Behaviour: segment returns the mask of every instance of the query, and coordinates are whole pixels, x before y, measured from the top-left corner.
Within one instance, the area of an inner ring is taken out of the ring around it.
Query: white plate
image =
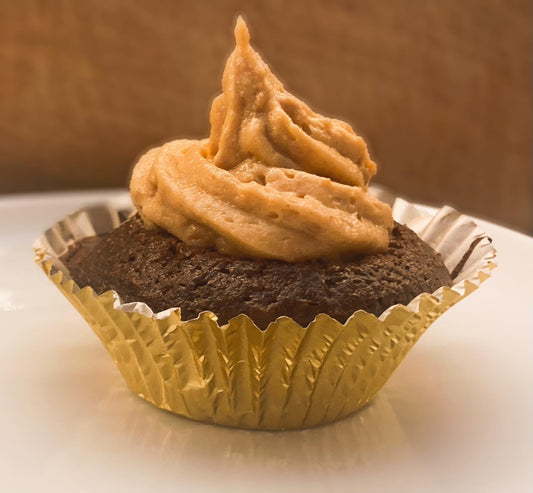
[[[524,492],[533,488],[530,466],[533,462],[533,321],[531,292],[533,239],[485,221],[477,221],[495,240],[499,267],[480,289],[440,318],[421,339],[372,404],[346,420],[316,429],[281,433],[242,431],[196,423],[157,409],[129,392],[113,363],[87,324],[32,262],[32,242],[47,226],[80,207],[105,200],[127,204],[127,193],[120,191],[17,196],[0,199],[0,282],[0,491],[32,492],[41,491],[68,492],[127,491],[188,492],[407,491]]]

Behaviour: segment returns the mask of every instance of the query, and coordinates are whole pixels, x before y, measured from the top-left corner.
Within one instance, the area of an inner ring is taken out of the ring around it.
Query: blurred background
[[[0,195],[34,191],[126,187],[131,166],[146,149],[178,137],[207,137],[209,130],[208,114],[212,98],[219,92],[225,59],[233,47],[232,31],[236,13],[245,14],[255,46],[287,88],[318,112],[346,120],[366,139],[379,169],[374,181],[409,199],[434,204],[448,203],[462,210],[526,232],[532,232],[531,118],[531,8],[528,0],[383,0],[375,3],[362,0],[239,1],[115,0],[70,1],[0,0]]]

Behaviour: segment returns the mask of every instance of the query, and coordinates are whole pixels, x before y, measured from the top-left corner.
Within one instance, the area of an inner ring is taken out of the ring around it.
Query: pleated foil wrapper
[[[392,205],[395,220],[407,225],[441,254],[455,285],[419,295],[408,304],[391,306],[378,317],[361,310],[354,313],[346,322],[334,320],[328,314],[320,314],[305,328],[289,318],[281,317],[262,332],[247,315],[240,315],[221,326],[213,312],[202,312],[195,320],[181,320],[179,306],[155,314],[145,303],[122,303],[118,293],[112,290],[98,296],[91,287],[79,288],[59,259],[72,243],[82,238],[107,232],[116,227],[132,213],[131,209],[117,209],[110,205],[93,206],[76,212],[57,223],[35,242],[36,261],[52,281],[90,325],[107,349],[131,390],[156,406],[195,420],[242,428],[273,430],[305,428],[328,423],[353,413],[371,401],[430,324],[449,308],[479,287],[495,266],[496,253],[489,239],[471,219],[446,206],[431,217],[420,212],[416,207],[399,198]]]

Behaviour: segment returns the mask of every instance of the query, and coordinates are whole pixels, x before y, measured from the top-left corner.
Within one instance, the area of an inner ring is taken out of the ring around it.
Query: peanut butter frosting
[[[249,43],[250,36],[244,20],[239,17],[235,29],[236,47],[227,60],[222,81],[223,92],[213,102],[210,115],[211,131],[209,138],[201,140],[176,140],[149,151],[135,164],[130,185],[132,199],[147,226],[157,225],[192,246],[214,248],[224,254],[242,257],[278,259],[291,262],[319,258],[343,257],[386,251],[393,224],[391,208],[367,194],[369,181],[376,172],[376,166],[369,157],[366,144],[347,123],[321,116],[288,92]]]

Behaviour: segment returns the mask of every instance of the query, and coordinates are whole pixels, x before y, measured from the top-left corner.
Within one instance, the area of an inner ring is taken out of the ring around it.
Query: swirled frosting
[[[377,168],[369,156],[366,144],[347,123],[321,116],[288,92],[249,43],[249,33],[243,19],[238,18],[235,29],[236,46],[227,61],[222,80],[223,92],[213,102],[210,115],[211,131],[209,138],[202,140],[177,140],[151,150],[141,157],[133,171],[130,188],[133,201],[147,225],[157,225],[192,246],[216,248],[221,253],[243,257],[298,261],[326,257],[341,257],[386,251],[393,222],[390,207],[370,196],[366,189]]]

